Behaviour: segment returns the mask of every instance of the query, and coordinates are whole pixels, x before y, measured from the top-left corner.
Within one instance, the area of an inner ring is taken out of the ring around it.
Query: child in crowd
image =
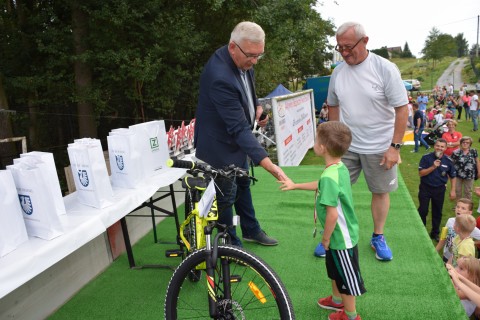
[[[427,128],[431,128],[433,127],[432,123],[434,119],[434,116],[436,112],[436,109],[434,113],[434,109],[430,107],[431,108],[427,108],[426,113],[427,118],[427,122],[425,127]]]
[[[325,103],[323,103],[322,108],[320,112],[320,119],[319,123],[325,122],[328,121],[328,106],[325,101]]]
[[[474,257],[470,256],[466,257],[462,257],[457,260],[458,264],[455,270],[461,275],[478,286],[480,285],[480,261]],[[475,312],[476,306],[472,301],[470,301],[463,291],[456,286],[455,287],[456,293],[460,299],[465,311],[469,317]]]
[[[358,221],[354,211],[349,171],[345,165],[341,162],[341,158],[348,149],[350,145],[352,137],[350,129],[344,124],[337,121],[321,123],[317,128],[317,135],[314,147],[314,152],[325,159],[326,166],[318,181],[297,184],[290,180],[280,181],[282,190],[311,190],[317,192],[315,209],[323,228],[322,243],[326,251],[326,263],[327,273],[332,285],[332,295],[318,300],[318,304],[321,308],[338,311],[329,315],[329,320],[361,320],[356,311],[356,297],[366,292],[360,270],[357,245],[359,237],[359,230]]]
[[[453,240],[456,235],[454,228],[455,221],[455,217],[453,217],[448,219],[446,224],[442,231],[439,242],[436,247],[437,252],[440,252],[443,248],[443,261],[446,262],[452,257],[453,253]],[[473,202],[470,200],[465,198],[461,198],[456,202],[455,212],[456,216],[458,216],[463,214],[468,215],[472,215],[473,207]],[[480,239],[480,230],[475,227],[470,236],[475,239]]]
[[[448,271],[454,285],[458,293],[459,289],[465,298],[469,300],[478,308],[480,308],[480,286],[476,283],[465,276],[456,268],[451,265],[446,265]]]
[[[444,115],[442,110],[440,109],[441,110],[437,110],[437,112],[434,117],[433,126],[439,125],[443,124],[444,120]]]
[[[454,231],[458,234],[454,237],[453,242],[452,256],[448,260],[447,264],[451,264],[455,267],[457,266],[457,262],[460,257],[475,256],[475,245],[473,240],[470,236],[476,226],[476,221],[474,217],[470,215],[466,214],[461,214],[455,217]]]

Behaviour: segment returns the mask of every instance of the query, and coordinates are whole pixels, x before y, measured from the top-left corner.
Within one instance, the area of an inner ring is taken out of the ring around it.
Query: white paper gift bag
[[[169,156],[165,126],[164,120],[158,120],[156,121],[152,121],[130,126],[129,129],[135,131],[137,135],[139,148],[141,153],[142,165],[145,171],[144,172],[147,176],[154,173],[158,173],[167,169],[166,162]]]
[[[34,152],[25,153],[20,155],[21,159],[14,159],[14,163],[27,159],[31,158],[36,159],[37,162],[41,162],[45,163],[44,167],[45,169],[43,172],[46,178],[49,182],[47,186],[49,188],[56,211],[58,215],[66,214],[66,210],[60,186],[60,184],[55,165],[54,157],[52,153],[45,152],[33,151]]]
[[[126,130],[116,130],[109,133],[111,134],[107,137],[111,175],[112,186],[124,188],[135,188],[144,177],[140,151],[138,146],[136,133],[132,130],[124,129]]]
[[[6,170],[0,170],[0,252],[0,257],[1,257],[16,249],[20,245],[28,240],[28,237],[24,220],[22,214],[18,196],[14,181],[11,172]]]
[[[72,174],[74,178],[76,188],[77,198],[80,203],[97,208],[104,208],[113,204],[113,191],[111,186],[105,161],[101,145],[99,141],[94,139],[81,139],[69,145],[67,149],[71,166]]]
[[[51,182],[45,180],[45,176],[42,172],[43,168],[36,166],[31,166],[23,162],[21,162],[7,167],[11,172],[14,180],[28,235],[41,238],[46,240],[50,240],[63,234],[63,228],[58,215],[56,212],[47,184]]]

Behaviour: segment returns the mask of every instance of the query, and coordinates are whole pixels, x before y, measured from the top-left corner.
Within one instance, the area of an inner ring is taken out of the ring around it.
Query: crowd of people
[[[419,93],[416,100],[409,96],[409,103],[412,107],[412,117],[406,125],[413,129],[414,141],[414,148],[411,152],[419,152],[419,146],[423,145],[427,151],[431,148],[428,142],[433,143],[433,152],[423,154],[418,165],[420,180],[418,195],[419,204],[418,212],[425,226],[430,205],[432,217],[430,237],[437,242],[436,249],[442,256],[453,282],[457,294],[468,316],[480,317],[480,257],[476,249],[480,249],[480,217],[476,219],[472,215],[474,207],[474,195],[480,196],[480,188],[474,188],[474,181],[479,178],[480,164],[477,150],[473,147],[474,139],[457,131],[458,121],[468,121],[472,123],[471,132],[477,131],[479,114],[478,99],[478,91],[467,91],[463,84],[456,94],[452,84],[442,87],[435,87],[429,95]],[[446,224],[442,229],[441,225],[444,201],[449,180],[450,184],[449,199],[456,202],[455,217],[448,219]],[[431,131],[426,134],[423,129]]]

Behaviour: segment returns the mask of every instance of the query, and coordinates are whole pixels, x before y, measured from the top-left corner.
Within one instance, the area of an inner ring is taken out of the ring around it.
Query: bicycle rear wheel
[[[295,319],[294,313],[290,298],[283,284],[277,275],[265,262],[255,255],[235,246],[219,246],[214,276],[210,282],[211,286],[210,291],[216,302],[216,310],[218,310],[218,319]],[[208,253],[204,248],[189,255],[174,272],[167,289],[164,310],[166,319],[210,319],[207,280],[206,271],[201,274],[198,282],[188,281],[192,270],[199,264],[206,261]],[[222,265],[222,260],[230,261],[225,270]],[[225,292],[231,292],[230,296],[225,296]]]

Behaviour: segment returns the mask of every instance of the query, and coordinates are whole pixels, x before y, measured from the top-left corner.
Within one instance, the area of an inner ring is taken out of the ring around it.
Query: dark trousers
[[[458,107],[457,108],[458,113],[457,120],[458,120],[462,119],[461,118],[463,107],[464,106],[460,106]]]
[[[236,213],[240,218],[240,223],[242,231],[242,235],[245,237],[252,237],[257,235],[261,230],[258,220],[256,218],[251,195],[250,186],[251,181],[247,178],[236,178],[235,183],[228,179],[220,178],[215,181],[217,189],[217,202],[219,210],[219,217],[218,222],[229,226],[233,226],[233,210],[232,206],[234,205]],[[241,241],[237,235],[235,228],[230,228],[228,232],[234,245],[242,246]]]
[[[429,208],[429,203],[432,202],[432,224],[431,235],[435,236],[439,235],[440,231],[440,225],[441,223],[443,206],[446,188],[446,186],[444,185],[436,187],[429,186],[421,183],[419,187],[418,200],[419,198],[419,206],[418,211],[424,225],[426,226],[426,218],[428,214]]]

